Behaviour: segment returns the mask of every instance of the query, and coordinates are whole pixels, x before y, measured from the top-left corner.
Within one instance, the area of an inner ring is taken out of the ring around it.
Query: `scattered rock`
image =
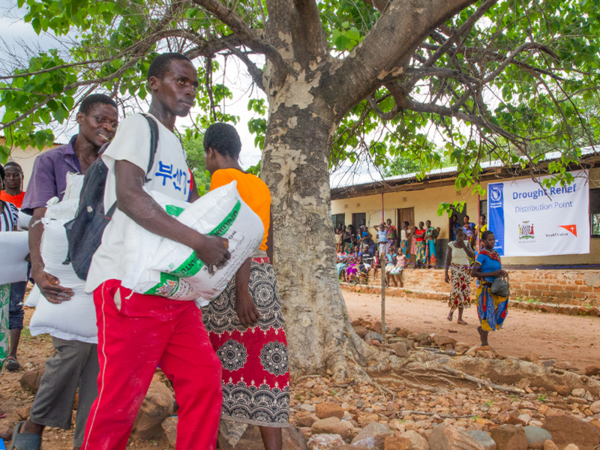
[[[361,446],[347,445],[342,445],[340,446],[336,446],[331,449],[334,450],[378,450],[373,447],[359,445]]]
[[[389,347],[395,352],[398,357],[407,357],[410,355],[407,348],[406,344],[400,342],[389,345],[391,346]]]
[[[343,439],[347,439],[350,435],[352,429],[352,425],[348,422],[341,422],[339,418],[335,417],[328,417],[328,418],[319,420],[313,423],[311,430],[313,434],[327,434],[340,435]]]
[[[522,428],[511,425],[503,425],[499,427],[494,428],[490,431],[491,437],[495,442],[497,446],[497,450],[527,450],[528,446],[527,440],[525,432]]]
[[[371,445],[380,449],[384,448],[385,437],[392,435],[392,431],[385,425],[376,422],[372,422],[362,429],[356,437],[352,441],[352,445]]]
[[[556,391],[559,395],[564,396],[566,396],[570,394],[570,390],[568,386],[566,385],[557,385],[556,387]]]
[[[29,417],[32,407],[32,405],[31,405],[23,407],[19,408],[18,407],[15,411],[18,416],[20,420],[27,420]]]
[[[354,331],[359,337],[364,338],[365,336],[368,332],[367,328],[360,326],[353,326],[353,329]]]
[[[525,426],[524,429],[529,449],[544,449],[544,442],[548,440],[552,440],[552,435],[545,429],[534,426]]]
[[[314,405],[310,404],[302,404],[300,407],[301,410],[311,413],[315,413],[316,411],[316,409]]]
[[[600,375],[600,366],[589,366],[585,368],[585,374],[588,376],[596,376]]]
[[[298,426],[301,427],[311,427],[313,423],[315,423],[318,419],[316,415],[309,413],[305,412],[304,414],[298,415],[296,417],[296,421]]]
[[[148,440],[161,438],[164,432],[161,426],[162,422],[173,414],[174,395],[166,385],[158,381],[152,381],[136,418],[133,428],[132,436],[137,439]]]
[[[554,442],[550,440],[546,440],[544,443],[544,445],[543,449],[546,450],[558,450],[558,448]]]
[[[408,431],[398,436],[389,436],[385,438],[384,450],[429,450],[430,448],[429,444],[425,438],[415,431]]]
[[[537,354],[533,353],[529,353],[528,355],[527,353],[523,359],[523,360],[537,364],[539,360],[539,356]]]
[[[437,346],[441,347],[450,344],[453,346],[458,342],[456,340],[448,336],[440,335],[436,335],[432,338]]]
[[[455,427],[447,424],[443,424],[435,427],[432,432],[429,441],[430,448],[434,450],[453,450],[457,449],[466,450],[485,450],[482,444],[474,438],[465,432],[459,430]]]
[[[567,415],[549,417],[543,427],[552,434],[552,441],[560,447],[573,443],[577,445],[582,450],[592,450],[595,446],[600,445],[600,431],[595,427],[589,423]]]
[[[596,414],[600,414],[600,401],[597,401],[593,403],[592,404],[589,409],[590,409],[592,413]]]
[[[23,373],[19,381],[21,386],[24,390],[28,390],[33,393],[37,393],[39,388],[41,379],[45,371],[45,364],[39,367],[29,371]]]
[[[554,366],[552,365],[556,364],[556,360],[554,359],[547,359],[549,360],[545,360],[540,363],[544,366],[549,367]]]
[[[176,445],[178,417],[169,417],[163,421],[161,425],[167,438],[172,446]]]
[[[341,436],[332,434],[319,434],[311,436],[307,444],[309,450],[334,450],[332,449],[345,444]]]
[[[564,450],[579,450],[579,447],[577,445],[573,444],[570,444],[563,449]]]
[[[325,419],[331,417],[336,417],[341,420],[344,415],[344,411],[341,406],[335,403],[320,403],[315,406],[316,416],[320,419]]]
[[[476,430],[472,430],[467,432],[467,433],[476,440],[483,446],[484,450],[496,450],[497,448],[496,444],[489,434],[483,431]]]
[[[572,392],[572,396],[582,398],[586,395],[586,390],[582,388],[578,388],[580,389],[574,389]]]
[[[376,340],[380,342],[380,343],[383,342],[383,338],[380,334],[373,331],[370,331],[365,334],[364,339],[367,342],[374,340]]]

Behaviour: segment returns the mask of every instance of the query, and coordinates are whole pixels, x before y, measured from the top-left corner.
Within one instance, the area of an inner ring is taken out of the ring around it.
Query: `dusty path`
[[[551,314],[510,309],[503,329],[490,335],[489,341],[496,351],[503,355],[521,357],[531,352],[560,361],[567,361],[580,369],[600,363],[600,318]],[[386,324],[390,327],[404,327],[417,332],[426,332],[449,335],[460,342],[466,342],[474,345],[479,342],[476,328],[479,324],[475,305],[466,311],[464,317],[469,325],[461,326],[456,323],[457,313],[452,324],[446,318],[449,311],[446,303],[438,301],[389,297],[386,300]],[[343,291],[351,319],[360,317],[380,320],[381,312],[380,296]],[[449,334],[449,330],[454,330],[459,333]]]

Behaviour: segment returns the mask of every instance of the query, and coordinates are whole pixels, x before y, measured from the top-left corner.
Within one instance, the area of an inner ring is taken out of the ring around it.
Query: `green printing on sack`
[[[184,208],[172,205],[166,205],[166,212],[171,216],[178,217],[184,210]]]
[[[171,272],[171,274],[181,277],[190,277],[196,275],[205,265],[197,256],[195,252],[192,252],[191,254],[181,265]],[[237,218],[241,207],[241,202],[238,200],[236,204],[229,214],[225,217],[223,221],[208,234],[215,236],[224,236],[231,227]]]
[[[173,275],[168,273],[160,273],[160,282],[143,294],[148,295],[155,295],[165,297],[169,297],[173,295],[177,290],[179,286],[179,277]]]

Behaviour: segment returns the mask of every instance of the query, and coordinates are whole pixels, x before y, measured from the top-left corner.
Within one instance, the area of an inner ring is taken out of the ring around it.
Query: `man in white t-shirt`
[[[199,197],[179,139],[173,133],[176,117],[186,117],[193,104],[198,86],[197,71],[186,56],[168,52],[155,58],[148,71],[148,85],[153,97],[149,113],[158,123],[158,144],[152,168],[147,172],[150,156],[150,129],[147,121],[142,115],[133,115],[122,122],[113,141],[101,157],[109,169],[106,186],[104,204],[107,209],[116,201],[117,208],[103,235],[102,243],[93,258],[87,280],[86,290],[94,293],[98,324],[98,352],[100,367],[98,382],[98,397],[91,410],[87,425],[83,449],[125,449],[135,419],[157,367],[172,381],[179,407],[177,447],[193,450],[215,449],[222,401],[220,362],[212,348],[201,318],[201,312],[194,302],[176,301],[157,296],[137,294],[121,286],[121,280],[133,266],[138,243],[133,230],[137,224],[158,235],[188,245],[207,265],[221,268],[231,256],[221,238],[202,235],[169,216],[144,190],[154,190],[178,199],[193,202]]]

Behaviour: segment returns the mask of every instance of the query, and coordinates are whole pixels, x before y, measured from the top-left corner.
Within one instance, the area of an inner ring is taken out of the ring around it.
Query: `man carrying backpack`
[[[47,151],[38,156],[35,161],[32,175],[22,205],[22,211],[33,216],[29,230],[29,244],[33,278],[43,294],[49,302],[57,304],[71,299],[73,291],[60,285],[60,280],[44,271],[44,265],[41,255],[41,242],[43,231],[41,220],[45,215],[47,201],[54,197],[63,198],[66,189],[67,173],[84,173],[97,158],[99,149],[113,138],[118,124],[117,104],[110,97],[100,94],[92,94],[84,99],[76,116],[80,132],[71,138],[69,143]],[[79,397],[74,438],[74,449],[82,446],[86,422],[91,406],[97,395],[98,360],[96,344],[52,337],[52,341],[57,353],[46,361],[44,373],[27,422],[18,424],[14,432],[11,447],[17,450],[36,450],[41,448],[41,436],[46,426],[70,429],[75,396],[79,387]]]
[[[86,291],[94,293],[98,325],[100,375],[98,379],[98,397],[93,406],[88,420],[83,449],[125,449],[134,421],[158,365],[172,382],[179,408],[177,448],[205,450],[215,449],[222,401],[220,361],[213,350],[202,322],[200,309],[192,301],[176,301],[153,295],[138,294],[121,286],[121,279],[133,268],[138,241],[129,237],[136,223],[154,234],[179,242],[193,249],[198,257],[208,265],[222,268],[231,256],[220,237],[202,235],[168,215],[147,192],[154,190],[176,199],[193,202],[199,197],[180,142],[173,132],[176,118],[186,116],[192,107],[198,86],[197,71],[187,57],[172,52],[156,56],[148,69],[148,85],[153,97],[148,115],[158,121],[158,140],[153,163],[148,171],[152,133],[145,117],[137,113],[122,122],[113,141],[101,158],[108,168],[103,206],[108,209],[116,201],[117,207],[102,236],[102,241],[92,260],[87,278]]]

